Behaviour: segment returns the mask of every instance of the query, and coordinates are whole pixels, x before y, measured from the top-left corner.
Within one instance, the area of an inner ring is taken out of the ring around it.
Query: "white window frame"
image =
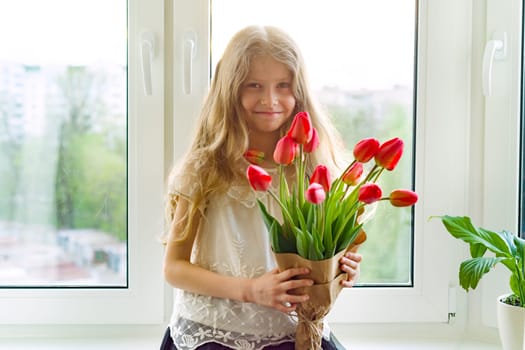
[[[142,324],[161,325],[166,322],[171,305],[165,303],[165,287],[161,273],[162,247],[155,239],[163,228],[163,203],[165,175],[173,159],[178,159],[186,149],[202,99],[208,88],[210,72],[209,51],[209,0],[175,0],[171,2],[130,0],[129,21],[129,155],[129,289],[20,289],[0,290],[0,337],[10,335],[11,325],[102,324],[123,325]],[[473,38],[474,8],[478,6],[474,0],[419,0],[418,84],[417,88],[416,189],[421,199],[415,209],[415,263],[414,288],[357,288],[343,291],[329,317],[332,322],[344,323],[397,322],[446,322],[455,293],[449,293],[449,286],[457,286],[458,243],[447,235],[439,220],[428,220],[429,216],[447,214],[475,214],[484,225],[497,227],[510,220],[512,226],[512,209],[501,207],[499,212],[485,205],[477,211],[477,201],[488,204],[502,197],[490,179],[498,178],[491,169],[510,165],[504,162],[496,167],[483,167],[484,178],[479,195],[473,195],[472,174],[476,174],[474,161],[483,157],[485,152],[498,161],[495,147],[503,140],[488,132],[495,126],[489,123],[491,110],[501,116],[500,107],[491,107],[489,98],[482,128],[488,137],[486,149],[472,157],[479,131],[472,129],[473,124],[478,125],[479,81],[479,60],[471,57],[479,52]],[[139,55],[138,39],[142,30],[151,30],[155,35],[157,47],[152,67],[152,96],[144,96]],[[196,48],[192,63],[191,93],[183,89],[184,78],[189,76],[183,65],[184,41],[194,34]],[[517,110],[508,112],[510,127],[518,125]],[[33,327],[19,334],[41,335]],[[95,336],[108,328],[103,327],[91,328]],[[490,288],[481,285],[482,294],[490,295]],[[515,188],[511,186],[505,190],[510,195]],[[490,216],[507,215],[504,219]],[[519,98],[510,104],[517,106]],[[49,332],[52,328],[44,328],[42,332]],[[173,29],[173,37],[168,36]]]
[[[416,158],[416,189],[421,199],[415,208],[414,273],[414,286],[409,288],[356,288],[343,291],[328,318],[330,322],[447,322],[449,310],[449,285],[457,276],[450,277],[448,259],[451,253],[451,243],[438,219],[428,221],[429,216],[465,212],[468,200],[468,151],[470,107],[470,79],[471,63],[466,55],[471,47],[471,3],[467,1],[443,0],[438,1],[420,0],[419,5],[419,62],[418,76]],[[210,75],[209,52],[209,18],[210,12],[208,0],[196,0],[191,2],[174,0],[175,44],[187,31],[198,33],[195,66],[205,74],[193,76],[194,92],[189,96],[177,91],[183,83],[184,72],[175,59],[174,78],[174,118],[194,118],[207,88]],[[175,127],[173,132],[181,134],[174,146],[174,155],[180,154],[186,147],[189,138],[186,130]],[[442,169],[455,169],[448,172]],[[192,125],[194,120],[186,124]]]
[[[159,324],[164,322],[164,286],[161,268],[162,254],[162,246],[158,239],[163,229],[164,163],[164,60],[163,56],[164,20],[164,5],[162,0],[151,0],[146,2],[138,0],[128,0],[128,54],[129,58],[128,75],[128,280],[128,288],[60,288],[42,289],[36,288],[0,289],[0,323],[4,332],[6,325],[19,325],[80,324],[84,325],[97,324]],[[145,96],[142,81],[142,75],[139,56],[139,37],[142,30],[149,30],[154,34],[157,48],[151,67],[152,83],[152,95]],[[38,334],[33,330],[28,333]]]
[[[495,37],[500,38],[502,32],[506,33],[506,57],[494,61],[492,73],[493,84],[491,96],[480,95],[481,102],[484,106],[483,133],[485,141],[484,146],[484,162],[482,166],[483,180],[482,215],[479,225],[495,231],[507,230],[518,234],[519,200],[519,180],[521,114],[522,47],[522,1],[508,1],[486,0],[486,19],[484,35],[480,40],[482,46]],[[508,286],[510,274],[505,268],[499,266],[494,272],[486,275],[481,282],[481,294],[480,303],[488,307],[482,307],[482,325],[496,327],[496,300],[498,296],[511,292]]]

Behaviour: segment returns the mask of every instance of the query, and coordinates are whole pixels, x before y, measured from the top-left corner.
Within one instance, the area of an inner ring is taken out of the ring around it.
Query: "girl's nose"
[[[265,105],[269,105],[273,106],[278,104],[278,94],[272,89],[268,89],[264,94],[261,100],[261,104]]]

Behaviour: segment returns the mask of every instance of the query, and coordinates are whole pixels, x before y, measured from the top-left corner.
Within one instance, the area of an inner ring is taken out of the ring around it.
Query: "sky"
[[[232,35],[239,29],[250,24],[267,24],[279,26],[291,34],[303,51],[312,85],[337,85],[352,89],[387,89],[397,85],[412,86],[413,65],[415,6],[414,0],[230,0],[212,0],[213,52],[220,53]],[[58,63],[63,64],[87,64],[101,60],[125,64],[126,56],[126,2],[122,0],[0,0],[0,60],[5,59],[21,61],[32,64]],[[219,58],[215,54],[213,64]]]
[[[121,0],[91,0],[87,1],[71,0],[0,0],[0,59],[20,61],[31,64],[63,63],[72,64],[87,64],[101,60],[105,60],[121,64],[126,64],[126,2]]]
[[[285,30],[296,40],[302,51],[307,65],[312,85],[338,85],[353,89],[375,89],[390,88],[396,85],[412,86],[413,72],[415,12],[415,0],[266,0],[262,1],[244,0],[212,0],[213,9],[212,34],[213,52],[222,52],[231,36],[238,30],[249,24],[274,25]],[[218,60],[217,55],[212,61]]]

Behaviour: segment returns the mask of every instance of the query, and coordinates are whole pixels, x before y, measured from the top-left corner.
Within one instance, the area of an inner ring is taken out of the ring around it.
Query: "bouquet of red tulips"
[[[310,176],[306,176],[305,154],[313,152],[320,145],[317,133],[307,112],[299,112],[295,116],[289,131],[278,141],[273,156],[274,160],[279,166],[279,193],[275,193],[269,189],[273,178],[262,168],[253,164],[248,167],[247,176],[250,184],[255,191],[267,191],[280,206],[282,217],[281,221],[271,215],[261,201],[258,202],[264,221],[269,231],[271,243],[278,265],[282,270],[293,267],[308,267],[311,272],[307,277],[314,280],[314,284],[306,291],[298,289],[297,293],[308,293],[310,297],[307,302],[299,304],[297,308],[298,322],[295,349],[321,350],[322,321],[330,309],[341,289],[340,280],[347,277],[339,268],[339,259],[347,250],[356,250],[358,245],[366,239],[361,218],[366,206],[378,201],[387,200],[394,206],[399,207],[411,206],[417,202],[417,194],[410,190],[398,189],[391,192],[389,196],[384,197],[381,188],[376,182],[385,169],[390,172],[395,168],[403,152],[403,141],[396,137],[381,144],[376,138],[363,139],[356,144],[353,150],[354,159],[342,173],[332,181],[327,166],[317,165]],[[296,166],[296,182],[289,186],[284,170],[286,166]],[[365,175],[363,165],[373,159],[375,163]]]

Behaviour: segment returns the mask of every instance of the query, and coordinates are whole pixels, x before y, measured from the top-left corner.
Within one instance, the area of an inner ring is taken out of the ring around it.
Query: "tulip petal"
[[[393,190],[390,194],[389,199],[391,204],[396,207],[407,207],[413,205],[417,202],[418,198],[418,195],[414,192],[409,190],[403,189],[396,189],[398,190]]]
[[[331,184],[330,181],[330,177],[329,172],[327,167],[323,165],[318,165],[314,170],[310,179],[310,184],[315,183],[316,183],[320,184],[323,188],[325,192],[329,192]]]
[[[303,111],[297,113],[294,117],[292,124],[288,132],[288,136],[290,136],[296,143],[305,145],[304,144],[308,143],[311,139],[313,134],[313,129],[312,124],[309,113]]]
[[[267,191],[271,184],[272,180],[271,176],[264,169],[259,166],[251,164],[253,165],[249,165],[246,172],[248,180],[252,188],[257,191]]]
[[[314,183],[310,184],[306,191],[305,196],[308,201],[313,204],[318,204],[322,203],[325,199],[326,197],[326,193],[323,188],[323,186],[317,183]]]
[[[375,156],[375,160],[376,164],[390,171],[394,169],[400,159],[403,152],[404,143],[401,139],[397,138],[392,139],[387,141],[381,145]]]
[[[364,202],[362,203],[370,204],[375,202],[381,199],[382,193],[382,191],[378,184],[372,183],[367,183],[360,188],[358,193],[358,197],[359,201]]]
[[[274,160],[277,164],[288,165],[292,163],[296,155],[297,151],[297,145],[291,137],[286,135],[280,139],[277,143],[273,154]]]
[[[353,153],[354,157],[358,162],[365,163],[372,159],[375,155],[379,149],[380,145],[379,141],[375,138],[366,138],[361,140],[354,146]]]

